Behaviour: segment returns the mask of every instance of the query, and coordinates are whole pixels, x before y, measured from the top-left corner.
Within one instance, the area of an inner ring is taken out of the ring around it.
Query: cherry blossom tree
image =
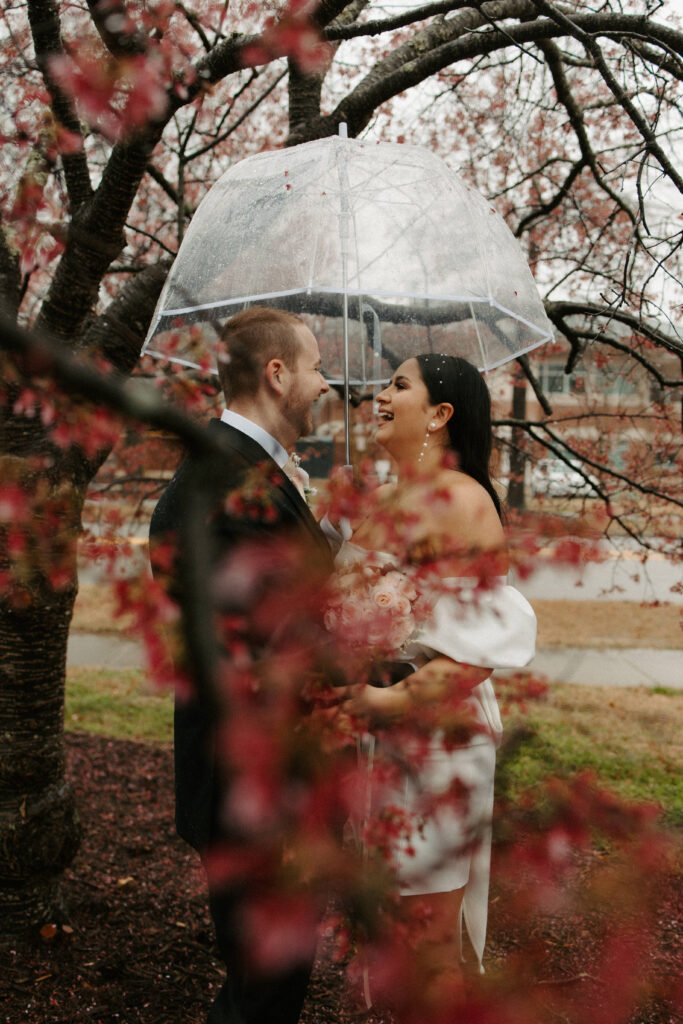
[[[119,434],[122,414],[144,417],[143,409],[77,384],[67,373],[55,387],[55,357],[17,341],[17,325],[120,381],[132,374],[162,283],[195,207],[224,167],[264,147],[296,144],[335,133],[343,119],[354,137],[365,132],[427,144],[450,156],[469,180],[496,202],[530,256],[567,368],[577,378],[618,363],[619,378],[643,375],[647,394],[637,407],[595,406],[569,416],[555,416],[538,369],[544,359],[521,361],[538,411],[501,418],[505,443],[524,454],[530,445],[547,446],[561,459],[578,458],[592,475],[613,521],[646,542],[637,495],[679,509],[681,494],[645,466],[637,444],[627,449],[622,467],[577,428],[591,415],[599,438],[628,422],[672,462],[679,448],[673,396],[680,391],[683,343],[674,323],[680,304],[680,230],[669,210],[683,186],[675,155],[680,139],[680,83],[683,66],[683,33],[657,3],[552,3],[542,0],[431,3],[401,10],[360,2],[228,5],[204,0],[191,9],[179,2],[11,0],[2,11],[1,177],[0,286],[4,344],[0,437],[2,450],[0,647],[3,653],[0,695],[0,894],[7,937],[55,912],[60,874],[77,849],[80,824],[64,775],[63,700],[67,637],[77,588],[76,551],[86,493]],[[628,491],[628,505],[615,503],[622,487]]]

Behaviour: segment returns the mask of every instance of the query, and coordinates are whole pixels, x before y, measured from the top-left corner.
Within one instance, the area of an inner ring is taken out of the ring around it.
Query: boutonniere
[[[292,453],[290,457],[292,468],[291,478],[309,506],[317,493],[317,488],[311,487],[309,475],[301,466],[301,457],[296,453]]]

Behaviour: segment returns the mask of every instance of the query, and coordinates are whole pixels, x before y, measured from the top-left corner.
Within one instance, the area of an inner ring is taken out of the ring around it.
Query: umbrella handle
[[[345,445],[345,463],[348,468],[351,464],[350,451],[350,408],[349,379],[350,375],[349,362],[348,311],[348,247],[350,228],[349,220],[350,214],[347,197],[348,182],[346,173],[341,162],[342,154],[338,151],[337,167],[341,186],[340,243],[342,262],[343,322],[344,370],[344,423]],[[339,138],[348,138],[347,123],[339,122]]]

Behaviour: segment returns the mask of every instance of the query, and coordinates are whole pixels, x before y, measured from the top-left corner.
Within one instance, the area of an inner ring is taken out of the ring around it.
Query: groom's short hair
[[[222,347],[218,360],[218,373],[226,400],[241,397],[255,397],[263,380],[264,369],[271,359],[278,358],[290,369],[295,367],[301,343],[300,328],[305,325],[301,317],[288,311],[262,306],[252,306],[238,313],[225,323],[221,332]]]

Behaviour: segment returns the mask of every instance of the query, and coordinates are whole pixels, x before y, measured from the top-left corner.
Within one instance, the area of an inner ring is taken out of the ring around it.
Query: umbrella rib
[[[508,354],[499,359],[488,364],[484,369],[489,372],[511,361],[512,358],[517,358],[534,350],[547,342],[550,338],[543,337],[526,346],[522,349],[517,350],[513,355]]]
[[[144,355],[149,355],[156,359],[160,359],[194,369],[199,369],[201,368],[199,363],[188,360],[178,356],[164,354],[149,348],[143,351]],[[212,369],[212,373],[218,374],[218,369]]]
[[[478,319],[475,315],[472,303],[470,303],[471,318],[474,324],[477,340],[479,346],[482,363],[480,364],[486,369],[487,363],[484,346],[481,338]]]
[[[320,243],[323,233],[323,228],[324,218],[319,216],[315,241],[315,245],[311,247],[311,257],[309,263],[309,268],[307,277],[309,290],[313,288],[313,276],[317,261],[320,248]],[[326,195],[327,191],[327,187],[324,181],[329,174],[332,166],[333,151],[329,148],[322,151],[325,158],[324,165],[319,175],[318,182],[318,187],[323,189],[321,195]]]
[[[457,302],[465,304],[476,303],[487,303],[535,331],[552,335],[547,329],[539,327],[519,314],[502,305],[496,299],[492,300],[488,295],[480,296],[450,293],[428,293],[390,291],[383,289],[358,289],[348,288],[349,295],[371,298],[375,296],[384,298],[428,300],[441,303],[448,302]],[[188,307],[165,310],[159,315],[159,320],[191,313],[220,308],[273,298],[284,297],[307,293],[310,288],[302,286],[277,292],[252,293],[248,295]],[[340,288],[331,286],[315,285],[310,291],[323,294],[340,295]]]

